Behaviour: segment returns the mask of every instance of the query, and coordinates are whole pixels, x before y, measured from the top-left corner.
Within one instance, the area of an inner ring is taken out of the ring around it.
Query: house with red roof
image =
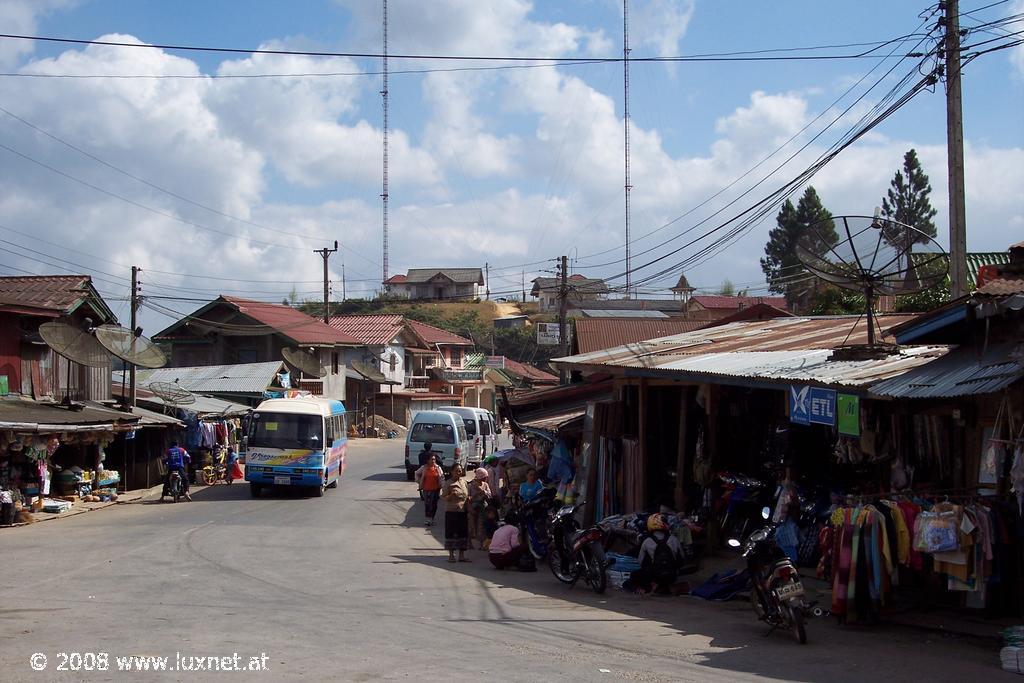
[[[285,349],[304,352],[320,370],[316,373],[291,365],[291,384],[314,394],[345,400],[346,359],[349,350],[362,345],[359,339],[287,305],[222,295],[158,333],[153,338],[168,351],[169,367],[188,367],[265,362],[287,360],[283,353]]]
[[[732,315],[739,310],[762,304],[787,312],[789,307],[784,296],[744,296],[722,295],[691,295],[687,303],[687,311],[692,314],[699,314],[708,319],[717,319]]]
[[[434,268],[417,268],[409,269],[406,274],[397,274],[390,277],[382,283],[386,295],[397,298],[439,301],[466,301],[479,298],[484,284],[483,270],[479,268],[460,268],[438,267]]]

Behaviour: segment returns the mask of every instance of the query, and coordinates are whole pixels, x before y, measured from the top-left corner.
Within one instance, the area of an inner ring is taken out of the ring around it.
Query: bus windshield
[[[271,413],[254,413],[250,430],[249,447],[292,449],[299,448],[320,451],[323,447],[323,420],[321,416],[286,413]]]

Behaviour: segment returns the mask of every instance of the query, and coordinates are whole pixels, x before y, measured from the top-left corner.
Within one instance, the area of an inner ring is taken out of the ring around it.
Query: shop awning
[[[368,363],[360,361],[351,361],[351,367],[360,375],[366,379],[379,384],[384,384],[399,385],[401,382],[390,380],[378,369]]]
[[[556,430],[567,426],[576,421],[582,421],[586,411],[584,407],[570,411],[547,415],[519,421],[521,425],[539,429]]]
[[[26,399],[11,399],[0,401],[0,429],[41,433],[89,431],[107,431],[130,428],[138,422],[138,417],[128,413],[96,406],[84,405],[81,410],[72,410],[55,403],[35,401]]]
[[[938,359],[913,369],[899,376],[873,385],[871,394],[895,398],[942,398],[986,394],[998,392],[1024,377],[1024,344],[1005,342],[989,345],[984,354],[979,354],[976,348],[961,347]]]

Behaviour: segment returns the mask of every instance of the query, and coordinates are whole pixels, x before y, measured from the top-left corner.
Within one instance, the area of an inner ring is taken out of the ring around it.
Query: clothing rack
[[[855,495],[851,494],[844,497],[846,503],[853,502],[860,503],[881,500],[915,497],[925,499],[940,497],[948,499],[1001,499],[1010,495],[1005,493],[999,493],[994,485],[990,488],[981,486],[973,488],[964,488],[964,487],[944,489],[909,490],[876,494]],[[982,490],[991,491],[991,494],[981,493]]]

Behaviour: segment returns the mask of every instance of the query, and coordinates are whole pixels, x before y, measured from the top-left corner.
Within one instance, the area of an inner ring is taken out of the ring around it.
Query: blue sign
[[[791,422],[802,425],[817,424],[832,426],[836,425],[836,408],[837,394],[834,390],[805,386],[801,387],[791,386],[789,391],[790,403],[790,418]]]
[[[789,392],[790,402],[790,421],[796,424],[809,425],[809,397],[810,387],[806,386],[802,387],[790,386]]]

